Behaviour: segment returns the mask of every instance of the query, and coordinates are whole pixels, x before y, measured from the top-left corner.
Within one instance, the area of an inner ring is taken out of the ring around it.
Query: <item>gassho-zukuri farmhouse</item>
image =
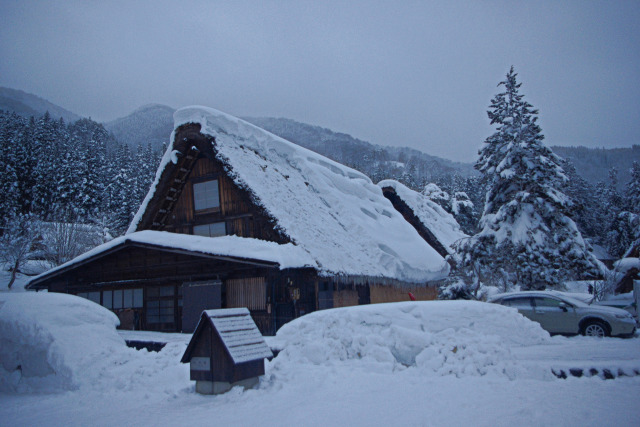
[[[400,213],[379,187],[363,174],[292,143],[237,118],[207,107],[186,107],[174,113],[175,129],[149,191],[126,234],[32,279],[27,288],[83,296],[116,312],[124,329],[193,332],[203,309],[247,307],[262,334],[273,334],[284,323],[315,310],[354,305],[409,300],[409,292],[419,300],[435,299],[438,284],[450,271],[441,246],[458,233],[455,221],[441,220],[436,231],[425,240],[425,231],[407,221],[411,213]],[[386,182],[384,191],[398,195],[405,188]],[[452,231],[441,231],[442,224],[451,224]],[[445,236],[444,241],[433,243],[438,236]]]

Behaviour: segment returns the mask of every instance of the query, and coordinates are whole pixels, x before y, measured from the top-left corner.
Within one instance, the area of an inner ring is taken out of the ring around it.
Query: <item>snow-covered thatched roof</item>
[[[309,255],[315,262],[315,267],[321,275],[367,276],[416,283],[441,279],[448,274],[448,266],[444,260],[393,207],[383,195],[381,189],[363,174],[290,142],[237,118],[213,109],[198,106],[180,109],[174,114],[175,130],[150,191],[127,232],[137,231],[147,208],[152,202],[161,177],[165,169],[172,167],[180,154],[177,150],[184,141],[174,141],[176,133],[182,125],[200,124],[200,133],[212,137],[212,151],[236,185],[250,193],[254,203],[262,208],[274,220],[276,229]]]
[[[396,194],[412,212],[419,221],[422,227],[429,231],[438,242],[448,253],[452,253],[451,245],[458,240],[468,236],[462,232],[458,223],[452,215],[444,210],[441,206],[434,202],[424,195],[409,188],[397,181],[393,180],[383,180],[378,183],[378,186],[383,189],[388,188],[392,189]]]

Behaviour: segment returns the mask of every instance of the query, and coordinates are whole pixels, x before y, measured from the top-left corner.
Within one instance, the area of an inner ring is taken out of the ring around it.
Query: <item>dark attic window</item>
[[[218,180],[210,180],[193,184],[194,202],[194,207],[196,212],[203,211],[211,211],[218,210],[220,206]]]

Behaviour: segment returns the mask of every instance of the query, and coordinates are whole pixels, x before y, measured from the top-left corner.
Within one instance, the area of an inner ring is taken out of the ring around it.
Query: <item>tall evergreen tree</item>
[[[626,187],[625,193],[627,208],[627,210],[633,213],[640,215],[640,163],[634,161],[631,171],[631,177]]]
[[[18,141],[21,129],[24,125],[22,119],[15,114],[8,114],[0,111],[0,171],[4,171],[0,175],[0,218],[6,218],[20,213],[20,198],[18,182],[17,157],[15,147]]]
[[[599,274],[598,262],[589,251],[573,220],[567,216],[571,201],[561,190],[566,178],[561,165],[561,160],[542,143],[544,137],[537,122],[537,113],[520,92],[521,83],[516,80],[517,75],[512,67],[499,86],[505,90],[495,96],[488,111],[491,124],[496,126],[496,132],[487,138],[475,166],[482,174],[487,188],[484,210],[479,225],[481,232],[457,244],[456,265],[461,274],[487,284],[499,284],[506,290],[518,285],[524,289],[539,289],[547,287],[561,287],[564,280]]]
[[[611,205],[617,201],[621,204],[611,209],[613,217],[610,222],[606,237],[607,248],[611,254],[617,257],[622,257],[629,251],[630,247],[637,245],[637,242],[640,237],[640,164],[633,162],[630,181],[627,183],[624,195],[624,200],[616,193],[616,197],[612,198]]]
[[[601,206],[600,200],[594,196],[596,189],[577,173],[575,166],[570,159],[565,159],[562,165],[564,171],[567,178],[563,192],[570,197],[573,203],[571,214],[581,233],[586,238],[591,238],[597,241],[600,237],[604,235],[605,227],[604,211]]]

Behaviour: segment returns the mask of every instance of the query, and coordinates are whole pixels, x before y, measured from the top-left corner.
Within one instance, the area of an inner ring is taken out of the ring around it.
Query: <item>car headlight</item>
[[[615,317],[619,319],[628,319],[632,318],[631,314],[627,313],[625,314],[615,314]]]

